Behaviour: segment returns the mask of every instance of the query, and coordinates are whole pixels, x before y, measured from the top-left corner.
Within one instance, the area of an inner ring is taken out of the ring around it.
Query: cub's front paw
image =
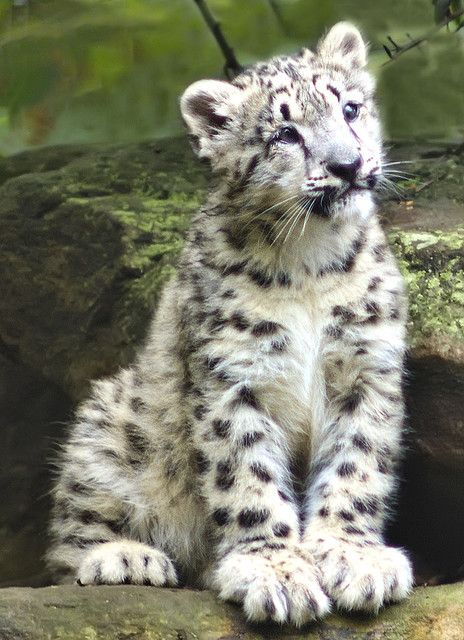
[[[218,591],[220,598],[241,603],[249,620],[256,622],[271,620],[279,623],[290,622],[298,626],[327,614],[331,606],[329,600],[321,588],[319,571],[310,555],[296,546],[288,547],[278,544],[263,544],[265,545],[230,551],[220,562],[213,573],[213,587]]]
[[[410,593],[413,583],[412,569],[409,561],[402,550],[378,544],[359,546],[351,542],[334,538],[323,538],[310,547],[321,570],[322,583],[326,591],[336,605],[342,609],[363,611],[376,614],[382,605],[403,599]]]
[[[171,561],[165,553],[141,543],[128,540],[98,544],[86,553],[78,570],[77,581],[79,585],[100,584],[139,584],[155,586],[175,586],[177,582],[176,572]]]

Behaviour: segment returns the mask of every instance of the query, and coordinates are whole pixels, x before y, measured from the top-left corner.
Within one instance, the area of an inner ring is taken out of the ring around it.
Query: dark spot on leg
[[[132,397],[130,401],[130,406],[133,412],[135,413],[139,413],[143,412],[147,410],[147,406],[140,397]]]
[[[238,390],[236,401],[235,399],[234,404],[239,405],[247,405],[255,409],[259,408],[258,402],[253,392],[249,386],[244,385]]]
[[[342,328],[338,326],[332,324],[327,326],[324,329],[324,333],[328,336],[334,339],[339,339],[343,336],[344,332]]]
[[[245,268],[247,264],[247,260],[242,261],[237,263],[233,263],[224,267],[223,270],[223,274],[224,276],[233,275],[239,275],[243,273]]]
[[[222,460],[217,465],[216,486],[223,491],[228,490],[232,487],[235,481],[235,477],[232,471],[231,465],[229,460]]]
[[[90,510],[85,510],[78,514],[77,515],[77,519],[83,524],[91,524],[100,522],[100,516],[96,512],[88,511]]]
[[[230,521],[230,512],[225,508],[217,508],[213,513],[213,518],[215,522],[218,526],[223,526],[227,525]]]
[[[348,477],[353,476],[356,471],[357,470],[356,465],[352,462],[344,462],[338,466],[337,470],[337,474],[341,477]]]
[[[390,468],[387,460],[384,459],[379,456],[377,456],[377,463],[378,471],[383,474],[387,475],[390,471]]]
[[[372,445],[368,438],[362,434],[358,433],[353,436],[352,441],[353,445],[360,450],[366,453],[372,452]]]
[[[242,312],[237,312],[233,313],[230,319],[231,323],[233,327],[240,331],[244,331],[249,327],[249,323]]]
[[[231,423],[229,420],[225,420],[215,419],[212,423],[213,429],[216,436],[220,438],[227,438],[230,433]]]
[[[267,483],[271,481],[272,477],[270,473],[264,465],[258,462],[255,462],[250,465],[250,469],[253,474],[261,481]]]
[[[370,280],[370,281],[368,285],[368,291],[371,292],[377,289],[382,280],[380,277],[376,276]]]
[[[230,288],[228,289],[226,289],[221,295],[222,298],[227,299],[232,299],[236,297],[236,294],[234,290]]]
[[[341,411],[351,414],[355,411],[364,399],[364,391],[360,388],[354,388],[350,394],[342,398],[340,402],[340,407]]]
[[[380,317],[381,313],[380,307],[378,303],[372,300],[369,300],[365,302],[365,309],[367,313]]]
[[[264,438],[264,433],[262,432],[255,431],[253,432],[248,432],[243,435],[241,439],[241,445],[244,447],[250,447]]]
[[[271,335],[275,333],[279,330],[280,326],[279,324],[272,321],[264,320],[254,325],[251,332],[254,336],[258,337]]]
[[[380,263],[385,261],[386,254],[387,248],[384,244],[379,244],[372,248],[372,253],[376,262]]]
[[[379,504],[378,499],[374,496],[367,496],[363,498],[354,498],[352,502],[354,508],[358,513],[363,514],[374,515],[378,512]]]
[[[290,527],[287,523],[281,522],[278,523],[276,523],[273,527],[273,532],[276,537],[288,537],[291,531]]]
[[[140,428],[137,424],[133,423],[126,423],[124,426],[124,431],[126,436],[127,442],[130,448],[139,458],[143,458],[147,455],[150,445],[148,440],[142,432]]]
[[[352,311],[346,307],[340,305],[336,305],[332,310],[332,315],[335,317],[340,317],[342,321],[348,323],[354,320],[357,315]]]
[[[271,352],[277,353],[281,353],[285,351],[287,347],[289,342],[288,337],[284,336],[284,337],[277,339],[272,340],[270,347]]]
[[[279,286],[284,287],[290,287],[292,284],[292,282],[289,274],[285,272],[280,271],[277,275],[277,282]]]
[[[121,401],[123,394],[123,388],[122,383],[119,381],[114,383],[113,395],[113,399],[116,404],[117,404]]]
[[[271,285],[273,280],[271,276],[270,276],[264,271],[260,270],[256,268],[251,268],[248,272],[249,276],[254,283],[263,288],[267,288]]]
[[[344,527],[343,530],[344,532],[350,535],[363,535],[364,533],[364,531],[356,527],[352,526],[346,526],[348,527]]]
[[[207,457],[199,450],[195,450],[195,461],[198,474],[203,474],[209,471],[211,464]]]
[[[351,512],[344,510],[342,510],[337,513],[337,514],[341,519],[345,521],[351,522],[354,520],[354,516]]]
[[[269,510],[265,508],[261,509],[245,509],[241,511],[238,515],[237,520],[239,525],[244,528],[250,528],[262,524],[268,520],[270,516]]]
[[[203,420],[206,415],[210,410],[204,405],[202,404],[203,405],[199,405],[195,406],[194,411],[194,415],[197,420]]]
[[[90,487],[86,486],[79,482],[73,482],[68,485],[69,490],[73,493],[80,494],[85,494],[90,492],[91,491]]]
[[[283,543],[267,543],[262,546],[263,549],[276,550],[281,550],[287,548],[287,546]]]
[[[220,364],[224,361],[224,359],[220,357],[212,357],[208,356],[205,361],[205,365],[208,369],[212,371],[213,370]]]

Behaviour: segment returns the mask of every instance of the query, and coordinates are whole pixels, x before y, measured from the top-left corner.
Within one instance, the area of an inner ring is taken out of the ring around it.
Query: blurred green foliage
[[[0,0],[0,152],[10,153],[32,145],[69,142],[130,141],[176,134],[182,131],[178,110],[178,97],[188,84],[199,78],[221,76],[224,60],[193,0]],[[208,0],[209,7],[222,24],[223,31],[241,63],[245,65],[274,54],[294,51],[304,45],[312,45],[331,24],[341,19],[352,20],[360,26],[371,44],[371,65],[378,78],[382,106],[388,134],[392,137],[431,137],[461,139],[464,129],[464,93],[461,87],[464,49],[463,30],[454,36],[445,29],[432,41],[406,53],[391,64],[382,67],[387,58],[382,48],[388,34],[400,42],[419,35],[433,27],[438,8],[428,0],[277,0],[281,23],[268,0]]]

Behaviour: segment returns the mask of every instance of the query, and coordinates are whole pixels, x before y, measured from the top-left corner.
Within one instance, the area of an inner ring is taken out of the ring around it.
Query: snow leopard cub
[[[164,292],[145,345],[133,366],[94,384],[92,398],[81,405],[60,461],[48,562],[62,581],[77,580],[80,584],[129,583],[163,586],[184,583],[213,588],[222,599],[241,602],[249,619],[302,624],[327,613],[332,605],[375,613],[385,603],[406,597],[412,586],[411,566],[403,551],[385,546],[382,533],[395,480],[403,416],[401,383],[406,311],[403,284],[375,214],[372,193],[382,172],[381,136],[373,98],[374,82],[365,69],[366,47],[355,27],[341,22],[311,51],[276,58],[248,69],[231,82],[199,81],[187,89],[181,100],[181,110],[199,156],[208,159],[220,180],[192,224],[177,275]]]

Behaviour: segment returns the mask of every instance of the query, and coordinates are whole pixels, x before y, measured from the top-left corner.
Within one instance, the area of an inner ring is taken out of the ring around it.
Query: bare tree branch
[[[233,48],[228,43],[222,31],[220,24],[213,15],[207,5],[205,0],[194,0],[200,11],[204,19],[211,31],[225,58],[224,72],[227,78],[230,79],[239,74],[243,69],[236,57]]]
[[[271,9],[275,16],[276,20],[280,27],[282,31],[286,36],[290,35],[286,24],[280,7],[277,0],[268,0]]]
[[[384,66],[397,59],[402,54],[411,49],[419,46],[423,43],[429,40],[438,33],[441,29],[460,17],[464,15],[464,10],[460,11],[448,16],[442,22],[419,38],[410,38],[410,41],[403,45],[399,45],[389,36],[386,38],[389,40],[390,46],[384,44],[383,47],[389,58],[383,65]],[[456,31],[460,29],[462,27],[458,27]]]

